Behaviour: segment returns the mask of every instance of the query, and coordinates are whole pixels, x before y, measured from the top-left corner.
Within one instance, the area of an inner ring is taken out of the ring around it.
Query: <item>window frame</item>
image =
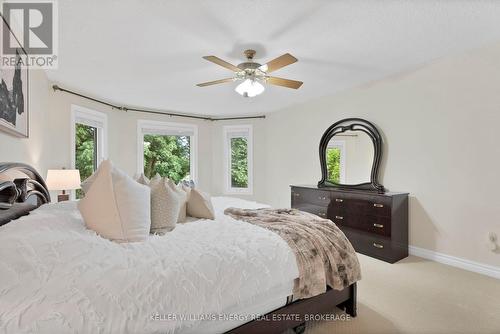
[[[195,124],[159,121],[153,120],[137,120],[137,173],[141,175],[144,171],[144,135],[148,134],[151,135],[177,136],[182,135],[187,132],[192,133],[190,140],[190,177],[196,184],[198,180],[198,166],[197,162],[198,152],[198,126]],[[146,132],[149,131],[153,130],[155,132]]]
[[[341,184],[345,184],[345,176],[346,168],[345,164],[346,158],[346,148],[345,150],[346,142],[343,140],[334,140],[329,142],[327,146],[327,150],[331,148],[338,148],[340,151],[340,178],[339,183]]]
[[[229,125],[223,127],[223,141],[224,163],[224,194],[233,195],[253,195],[253,126],[249,124],[243,125]],[[234,188],[231,184],[231,138],[241,138],[231,136],[231,134],[242,132],[246,132],[247,144],[247,156],[248,184],[248,188]]]
[[[76,150],[75,146],[76,144],[76,124],[80,124],[97,128],[97,145],[96,143],[97,152],[95,152],[96,162],[97,168],[101,162],[108,158],[108,117],[106,113],[100,112],[77,105],[71,104],[70,131],[70,146],[71,168],[76,169],[76,156],[75,158]],[[71,199],[75,199],[75,191],[70,191]]]

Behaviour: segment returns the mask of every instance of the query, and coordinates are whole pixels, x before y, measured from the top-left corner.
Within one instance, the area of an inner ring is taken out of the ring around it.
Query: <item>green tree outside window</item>
[[[77,123],[75,126],[75,168],[79,170],[82,181],[88,178],[95,170],[97,166],[97,128]],[[81,189],[76,190],[76,198],[79,199],[84,195]]]
[[[328,175],[328,181],[336,183],[340,183],[340,158],[341,152],[339,148],[328,148],[326,152],[326,160]]]
[[[241,137],[236,138],[231,138],[230,142],[231,150],[231,188],[248,188],[248,147],[247,138]]]
[[[177,183],[182,180],[188,180],[190,176],[190,136],[154,135],[144,135],[144,173],[146,177],[151,178],[158,174],[161,176],[170,178]]]

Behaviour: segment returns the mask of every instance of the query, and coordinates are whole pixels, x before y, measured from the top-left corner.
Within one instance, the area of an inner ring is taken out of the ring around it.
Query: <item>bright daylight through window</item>
[[[240,125],[236,126],[224,126],[224,142],[225,164],[226,193],[241,193],[252,194],[252,188],[252,127],[249,125]]]
[[[158,174],[163,177],[167,177],[177,183],[183,180],[191,180],[196,181],[196,163],[197,125],[143,120],[138,121],[138,163],[137,168],[139,173],[144,173],[146,177],[151,178]]]
[[[105,159],[107,147],[107,118],[106,114],[95,111],[74,105],[72,107],[72,116],[71,120],[72,124],[71,144],[72,156],[72,168],[79,170],[82,182],[89,177],[97,168],[100,163]],[[75,193],[77,199],[83,198],[83,192],[79,188]]]
[[[190,173],[190,136],[156,135],[144,135],[144,173],[146,177],[151,178],[158,174],[163,177],[168,177],[177,183],[182,180],[189,180],[191,176]]]
[[[93,172],[97,169],[97,143],[98,139],[97,132],[98,132],[96,127],[76,123],[75,126],[76,133],[75,134],[75,168],[80,171],[81,180],[84,180],[91,176]],[[76,198],[79,199],[83,197],[83,193],[81,189],[76,189]]]

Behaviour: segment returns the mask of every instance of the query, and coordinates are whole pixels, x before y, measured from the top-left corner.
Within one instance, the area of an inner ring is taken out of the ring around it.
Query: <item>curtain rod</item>
[[[188,118],[205,120],[210,121],[238,120],[249,119],[263,119],[267,117],[264,115],[253,116],[231,117],[227,117],[215,118],[207,116],[200,116],[183,114],[166,112],[156,111],[150,110],[131,107],[120,106],[107,102],[73,91],[66,89],[54,84],[52,87],[54,91],[59,91],[64,92],[95,102],[102,104],[121,111],[130,111],[171,116]]]

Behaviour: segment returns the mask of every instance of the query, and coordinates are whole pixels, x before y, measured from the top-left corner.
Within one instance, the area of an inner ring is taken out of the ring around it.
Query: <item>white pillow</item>
[[[103,161],[93,176],[89,186],[86,191],[86,196],[78,202],[78,206],[87,227],[93,230],[103,237],[118,242],[126,242],[143,241],[148,237],[151,225],[150,202],[150,189],[146,186],[140,184],[121,171],[114,167],[110,161]]]
[[[214,214],[214,210],[211,201],[210,195],[194,188],[189,190],[189,195],[187,203],[187,215],[192,217],[209,219],[213,219],[215,218]]]
[[[184,197],[169,186],[169,181],[167,178],[155,177],[150,181],[151,195],[151,216],[152,220],[151,227],[151,232],[161,234],[173,230],[175,227],[184,201]]]
[[[86,194],[90,188],[96,177],[99,173],[101,167],[103,163],[101,163],[98,167],[95,172],[90,175],[92,176],[90,176],[82,182],[81,183],[81,188],[84,194]]]

